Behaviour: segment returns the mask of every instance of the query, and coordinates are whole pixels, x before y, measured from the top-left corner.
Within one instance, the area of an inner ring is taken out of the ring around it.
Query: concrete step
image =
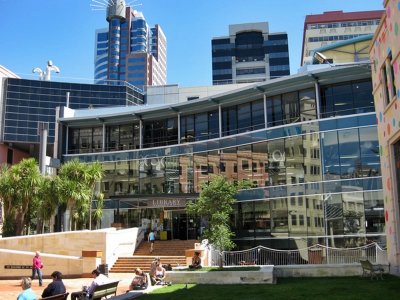
[[[196,240],[173,240],[161,241],[157,240],[154,246],[154,250],[151,254],[149,253],[150,245],[147,241],[143,241],[136,250],[132,257],[119,257],[116,263],[112,267],[109,272],[112,273],[133,273],[136,268],[140,268],[146,272],[150,271],[151,262],[153,261],[156,256],[160,257],[162,264],[167,265],[169,264],[173,267],[181,266],[186,264],[185,250],[194,248],[195,243],[199,242]]]

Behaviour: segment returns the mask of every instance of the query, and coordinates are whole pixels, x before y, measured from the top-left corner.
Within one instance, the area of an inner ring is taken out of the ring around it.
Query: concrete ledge
[[[256,271],[229,271],[229,267],[225,267],[223,271],[204,271],[200,270],[196,271],[171,271],[167,273],[167,281],[171,281],[173,284],[178,283],[185,284],[189,283],[202,284],[275,284],[276,282],[274,275],[274,266],[270,265],[266,266],[260,266],[260,270]]]
[[[275,266],[275,273],[276,277],[335,277],[358,276],[362,276],[362,271],[361,264],[349,264],[327,265],[322,264],[320,265],[301,265],[279,266]],[[388,265],[383,265],[386,274],[388,272]]]
[[[134,299],[144,294],[143,292],[137,291],[129,291],[129,292],[109,298],[111,300],[127,300]]]

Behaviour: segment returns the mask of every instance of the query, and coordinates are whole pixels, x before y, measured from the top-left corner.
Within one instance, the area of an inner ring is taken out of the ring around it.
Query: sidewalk
[[[17,299],[18,294],[22,291],[20,284],[20,280],[0,280],[0,299],[5,300],[13,300]],[[125,293],[128,289],[134,275],[133,273],[114,273],[109,275],[110,281],[120,280],[118,287],[117,295]],[[76,279],[63,279],[67,292],[72,293],[72,292],[81,290],[83,285],[90,285],[92,278],[78,278]],[[32,284],[32,289],[36,294],[39,299],[44,289],[52,280],[50,279],[43,279],[43,286],[39,287],[38,279],[35,279]]]

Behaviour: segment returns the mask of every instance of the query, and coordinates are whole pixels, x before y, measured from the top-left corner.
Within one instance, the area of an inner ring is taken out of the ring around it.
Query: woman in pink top
[[[40,253],[39,251],[36,251],[36,253],[33,259],[32,272],[32,280],[36,278],[35,277],[36,273],[37,273],[39,281],[39,286],[42,286],[43,282],[42,281],[42,271],[43,265],[41,260]]]

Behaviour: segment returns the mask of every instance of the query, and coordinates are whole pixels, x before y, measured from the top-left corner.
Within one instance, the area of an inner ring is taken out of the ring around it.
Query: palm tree
[[[94,187],[96,182],[101,180],[103,175],[102,167],[100,163],[86,164],[80,162],[76,160],[72,160],[62,165],[56,180],[56,189],[61,201],[65,203],[70,213],[69,224],[71,230],[74,220],[74,229],[78,227],[84,227],[88,219],[88,216],[94,193]]]
[[[57,180],[56,181],[56,177],[45,176],[47,177],[43,177],[42,185],[40,191],[40,195],[41,201],[38,208],[37,215],[37,232],[44,232],[44,227],[46,223],[50,223],[50,220],[60,203],[59,199],[56,194],[56,189],[55,185]]]
[[[42,179],[36,160],[32,158],[23,160],[19,163],[9,168],[3,167],[0,172],[0,197],[2,200],[4,205],[5,221],[5,235],[22,235],[26,224],[26,217],[28,213],[28,209],[31,209],[30,214],[34,213],[39,202],[39,190],[41,185]]]

